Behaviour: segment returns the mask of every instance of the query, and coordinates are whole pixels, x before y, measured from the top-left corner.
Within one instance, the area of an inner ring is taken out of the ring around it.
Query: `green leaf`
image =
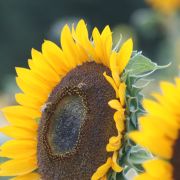
[[[151,157],[153,157],[151,153],[150,153],[145,149],[137,145],[135,146],[133,146],[130,151],[129,155],[128,160],[131,164],[141,164],[145,161],[151,159],[153,158]]]
[[[118,173],[116,177],[116,180],[127,180],[122,172],[120,173]]]
[[[136,112],[138,109],[138,101],[136,97],[130,97],[128,100],[129,111],[132,112]]]
[[[129,76],[134,76],[138,77],[139,76],[141,77],[146,76],[152,73],[156,70],[168,67],[170,64],[163,66],[159,66],[155,63],[153,62],[148,58],[139,53],[138,54],[131,58],[130,62],[129,63],[126,68],[125,73],[128,73]]]
[[[124,176],[126,180],[129,180],[134,179],[135,176],[137,176],[137,173],[135,169],[131,168],[127,168],[127,170],[123,172],[123,176]]]
[[[112,175],[108,177],[108,180],[116,180],[117,173],[113,171],[111,174]]]

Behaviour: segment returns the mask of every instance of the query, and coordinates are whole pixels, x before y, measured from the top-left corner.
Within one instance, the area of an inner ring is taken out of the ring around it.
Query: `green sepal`
[[[149,159],[153,158],[152,154],[145,149],[137,145],[136,145],[132,147],[128,155],[128,162],[131,164],[138,165],[138,164],[140,165],[145,161]]]

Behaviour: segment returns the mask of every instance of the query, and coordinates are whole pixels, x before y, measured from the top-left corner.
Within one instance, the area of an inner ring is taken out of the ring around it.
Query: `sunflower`
[[[14,95],[18,105],[3,108],[2,110],[9,123],[7,127],[1,127],[0,131],[11,138],[0,147],[0,157],[6,158],[5,162],[0,165],[0,176],[10,176],[12,180],[19,180],[58,179],[90,179],[92,176],[92,180],[105,179],[107,172],[111,169],[116,172],[121,172],[122,168],[117,161],[119,157],[119,149],[121,148],[122,132],[124,131],[125,109],[125,98],[126,84],[120,78],[132,54],[133,46],[132,40],[129,39],[119,48],[112,49],[112,33],[108,25],[101,33],[94,27],[92,34],[92,41],[90,40],[85,22],[81,19],[75,28],[70,28],[66,24],[62,30],[60,39],[61,47],[46,39],[42,46],[42,52],[32,49],[32,58],[28,60],[29,69],[18,67],[16,69],[17,74],[16,81],[22,92]]]
[[[180,3],[179,0],[146,0],[148,4],[149,3],[154,9],[158,9],[156,10],[163,12],[165,14],[170,14],[174,12],[180,7]]]
[[[140,126],[140,130],[132,132],[129,135],[135,142],[146,148],[156,156],[152,159],[144,162],[143,165],[145,172],[141,174],[134,179],[139,180],[149,179],[154,180],[166,180],[179,179],[180,175],[179,173],[180,157],[179,149],[180,147],[180,137],[179,133],[180,127],[180,110],[179,112],[180,106],[179,102],[180,100],[180,78],[175,79],[176,85],[166,82],[161,82],[160,86],[162,91],[162,94],[157,93],[153,93],[154,100],[145,99],[143,103],[144,107],[147,112],[147,114],[139,119]]]

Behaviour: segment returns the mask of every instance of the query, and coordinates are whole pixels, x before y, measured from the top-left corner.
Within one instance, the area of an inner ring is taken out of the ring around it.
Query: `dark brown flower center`
[[[98,167],[105,163],[110,154],[106,152],[106,146],[111,136],[116,135],[115,123],[113,121],[113,115],[114,111],[108,106],[108,101],[115,98],[115,94],[113,89],[104,78],[103,73],[105,71],[110,74],[109,69],[102,65],[91,62],[92,63],[86,63],[77,67],[68,73],[56,87],[50,95],[46,107],[43,112],[39,127],[38,138],[38,161],[39,171],[43,180],[67,180],[71,179],[76,180],[82,179],[85,180],[89,180]]]
[[[179,132],[179,137],[176,141],[174,147],[174,151],[172,161],[174,171],[173,174],[174,180],[179,180],[180,178],[180,134]]]

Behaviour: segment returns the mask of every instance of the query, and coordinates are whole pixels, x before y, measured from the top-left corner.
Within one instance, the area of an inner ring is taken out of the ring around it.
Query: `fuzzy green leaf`
[[[129,154],[128,161],[133,164],[141,164],[145,161],[151,159],[152,157],[151,153],[150,153],[145,149],[141,147],[136,145],[137,146],[134,146],[132,147],[130,152]]]
[[[130,77],[131,76],[142,76],[140,77],[146,76],[150,74],[156,70],[159,69],[165,68],[169,66],[170,65],[163,66],[159,66],[155,63],[150,60],[150,59],[146,57],[141,54],[138,53],[138,54],[131,58],[130,62],[129,63],[126,68],[126,73],[128,73]]]

